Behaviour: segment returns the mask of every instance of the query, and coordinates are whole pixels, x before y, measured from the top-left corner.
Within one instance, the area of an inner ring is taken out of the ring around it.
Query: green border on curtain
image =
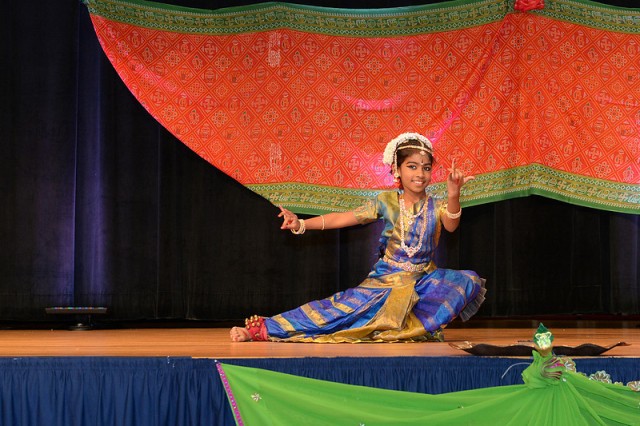
[[[640,186],[596,179],[560,171],[538,164],[529,165],[477,176],[463,187],[461,197],[461,204],[465,207],[532,195],[539,195],[576,205],[624,213],[640,214]],[[274,203],[305,214],[321,214],[333,211],[348,211],[360,206],[364,201],[378,194],[381,190],[348,189],[302,183],[288,182],[286,183],[260,184],[246,185],[248,188]],[[430,186],[430,192],[438,197],[446,197],[446,183],[441,182]]]
[[[586,0],[546,0],[544,9],[542,10],[533,12],[547,17],[572,23],[605,30],[635,34],[640,34],[640,8],[625,8],[602,4]]]
[[[199,9],[139,0],[83,0],[91,13],[116,21],[145,27],[185,33],[215,35],[225,35],[288,28],[301,31],[332,35],[358,37],[377,37],[404,36],[454,30],[487,24],[501,20],[506,14],[513,11],[514,0],[458,0],[425,5],[378,9],[344,9],[291,4],[284,2],[268,2],[245,6],[210,9]],[[627,33],[640,34],[640,9],[611,6],[585,0],[546,0],[544,9],[528,12],[589,27]]]
[[[211,10],[188,8],[139,0],[83,0],[91,13],[115,21],[150,28],[191,34],[224,35],[266,31],[287,28],[304,32],[341,36],[360,37],[377,37],[404,36],[462,29],[499,21],[512,9],[513,0],[460,0],[427,5],[379,9],[345,9],[309,6],[277,2],[260,3],[248,6],[232,7]]]

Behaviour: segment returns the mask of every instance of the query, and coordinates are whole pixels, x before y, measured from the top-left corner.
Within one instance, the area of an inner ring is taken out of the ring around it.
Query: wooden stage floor
[[[450,327],[445,330],[445,343],[398,343],[334,344],[252,342],[235,343],[230,341],[227,328],[155,328],[99,329],[84,331],[25,329],[0,330],[0,357],[82,356],[135,357],[152,357],[165,356],[221,359],[230,358],[286,358],[309,357],[396,357],[471,356],[467,352],[451,347],[449,343],[471,342],[476,343],[486,343],[503,346],[530,342],[536,328],[467,327]],[[612,357],[640,357],[640,328],[634,323],[632,326],[622,326],[587,328],[549,328],[555,334],[555,346],[576,346],[586,343],[607,347],[619,342],[626,342],[629,346],[618,346],[600,355]]]

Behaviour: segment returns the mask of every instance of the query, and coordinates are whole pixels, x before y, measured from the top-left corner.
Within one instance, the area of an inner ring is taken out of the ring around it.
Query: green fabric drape
[[[640,392],[634,391],[631,386],[637,387],[640,381],[626,386],[593,380],[573,371],[573,361],[562,357],[558,364],[550,365],[552,356],[543,357],[534,351],[534,361],[523,373],[525,384],[494,387],[436,395],[396,391],[322,381],[259,369],[222,364],[217,366],[238,425],[282,426],[291,425],[357,425],[366,426],[413,425],[488,425],[530,425],[553,426],[620,424],[631,425],[640,424]],[[543,378],[543,371],[562,371],[561,379]],[[424,372],[428,375],[428,364]]]

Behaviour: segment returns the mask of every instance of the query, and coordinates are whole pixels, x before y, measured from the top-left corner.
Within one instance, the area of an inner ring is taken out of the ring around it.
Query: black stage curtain
[[[3,145],[0,160],[0,321],[51,321],[43,308],[51,306],[107,306],[110,320],[234,320],[255,313],[270,315],[360,283],[376,256],[379,223],[340,231],[310,232],[301,237],[280,230],[277,208],[209,165],[160,126],[131,95],[102,53],[85,8],[78,0],[42,1],[1,2],[0,55],[0,139]],[[638,314],[640,306],[639,216],[587,209],[535,196],[466,208],[460,230],[444,237],[439,266],[475,270],[487,278],[488,298],[479,315],[491,317],[573,314]],[[386,7],[413,4],[409,2],[307,2],[301,3],[339,7]],[[180,1],[181,5],[212,8],[209,1]],[[214,5],[218,7],[253,3],[237,1]]]

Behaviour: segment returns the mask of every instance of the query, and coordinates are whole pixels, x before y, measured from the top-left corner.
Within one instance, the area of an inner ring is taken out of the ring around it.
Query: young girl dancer
[[[310,302],[292,310],[267,318],[256,316],[246,319],[244,328],[234,326],[229,333],[233,341],[283,341],[336,343],[340,342],[405,341],[443,340],[442,329],[456,317],[466,320],[475,314],[484,300],[484,281],[474,272],[438,268],[434,263],[435,253],[442,227],[451,232],[458,228],[462,212],[459,200],[461,186],[474,177],[466,176],[452,164],[447,181],[447,200],[436,199],[427,192],[434,160],[432,144],[425,136],[417,133],[404,133],[389,142],[385,150],[383,161],[389,167],[400,187],[400,191],[385,191],[353,211],[327,214],[304,220],[281,206],[279,217],[283,218],[282,228],[301,236],[307,230],[320,230],[341,228],[382,219],[385,225],[380,238],[381,256],[367,277],[359,286],[339,292],[328,298]]]

